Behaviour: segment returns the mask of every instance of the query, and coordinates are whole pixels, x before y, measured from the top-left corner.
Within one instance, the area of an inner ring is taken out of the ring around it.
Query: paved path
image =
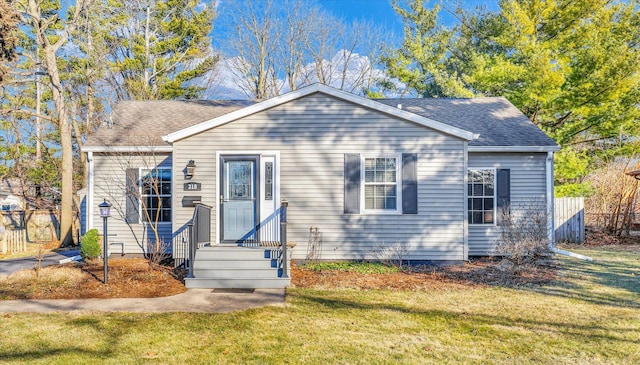
[[[283,304],[285,299],[285,289],[227,290],[191,289],[184,293],[168,297],[154,298],[127,298],[105,299],[76,299],[68,300],[64,299],[50,300],[20,300],[0,301],[0,313],[37,312],[41,313],[56,312],[84,311],[123,312],[188,312],[211,313],[223,313],[271,305]]]
[[[37,264],[37,258],[34,256],[4,260],[0,260],[0,276],[7,275],[20,270],[29,269],[33,269]],[[59,264],[61,260],[64,260],[79,255],[79,250],[68,250],[70,251],[55,252],[49,253],[45,255],[41,263],[42,267]]]
[[[0,301],[0,312],[42,312],[94,311],[115,312],[185,312],[222,313],[270,305],[283,304],[285,299],[285,289],[228,290],[191,289],[184,293],[168,297],[152,298],[79,299],[31,300],[18,300]],[[26,257],[16,259],[0,260],[0,276],[8,275],[19,270],[34,268],[37,263],[36,257]],[[62,261],[79,254],[78,249],[59,253],[51,253],[46,255],[42,262],[42,267],[58,264]]]

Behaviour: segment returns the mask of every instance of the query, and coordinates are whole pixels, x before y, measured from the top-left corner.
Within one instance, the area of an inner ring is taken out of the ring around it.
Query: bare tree
[[[152,151],[142,150],[135,152],[113,152],[109,154],[109,158],[118,168],[111,172],[106,172],[96,176],[96,180],[107,180],[109,184],[96,184],[103,189],[102,193],[107,197],[118,220],[127,226],[142,253],[146,255],[152,263],[159,263],[165,256],[170,243],[165,241],[161,230],[162,222],[170,221],[171,215],[171,195],[172,174],[169,165],[162,164],[169,156]]]
[[[356,22],[347,26],[343,20],[332,15],[312,1],[294,0],[279,1],[269,0],[251,0],[244,2],[235,2],[226,10],[230,12],[234,28],[229,45],[227,65],[244,93],[251,98],[262,100],[314,83],[326,84],[347,91],[360,93],[373,87],[380,71],[375,69],[386,35],[384,31],[370,23]]]
[[[33,33],[34,39],[42,53],[42,71],[47,79],[56,113],[54,121],[59,133],[62,159],[61,170],[61,241],[63,245],[72,244],[73,203],[73,141],[67,101],[60,75],[57,55],[61,48],[68,43],[70,34],[74,32],[81,18],[80,14],[90,5],[88,0],[76,0],[70,8],[73,12],[62,20],[57,13],[53,13],[47,8],[48,2],[33,0],[18,1],[18,8],[21,14],[22,23],[29,27]]]
[[[1,84],[7,71],[6,62],[14,61],[16,54],[16,48],[18,44],[18,30],[19,16],[12,4],[6,0],[0,0],[0,82]]]
[[[629,235],[635,206],[640,190],[640,182],[624,173],[632,169],[631,167],[636,158],[631,158],[619,158],[588,175],[586,179],[593,191],[591,195],[586,199],[585,204],[588,211],[587,218],[597,217],[594,223],[602,226],[607,232],[616,236]]]

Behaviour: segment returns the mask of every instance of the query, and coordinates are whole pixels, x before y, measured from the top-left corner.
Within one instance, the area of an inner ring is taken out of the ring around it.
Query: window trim
[[[402,171],[403,167],[402,154],[398,153],[391,154],[387,153],[388,154],[360,154],[360,214],[385,215],[402,215],[402,205],[403,201],[402,192]],[[394,158],[396,162],[396,210],[370,209],[366,209],[365,202],[365,189],[366,185],[365,176],[365,160],[373,158]]]
[[[172,174],[172,167],[168,166],[159,166],[154,168],[140,167],[139,166],[138,173],[139,178],[138,182],[138,186],[139,196],[138,201],[139,223],[144,224],[156,224],[155,222],[145,221],[143,213],[142,215],[143,207],[142,200],[148,195],[142,193],[143,185],[142,181],[144,176],[143,171],[147,170],[151,171],[156,170],[169,170],[171,177],[171,191],[169,195],[165,194],[151,195],[161,198],[165,197],[169,197],[171,201],[170,213],[171,221],[161,221],[157,222],[157,225],[171,225],[173,221],[173,215],[174,211],[173,204],[173,197],[174,177]]]
[[[497,211],[497,195],[498,191],[497,184],[497,168],[493,167],[468,167],[466,172],[467,176],[467,183],[465,187],[466,194],[467,198],[466,206],[467,206],[466,216],[466,220],[467,224],[471,227],[496,227],[498,222]],[[493,184],[494,184],[493,205],[493,223],[473,223],[469,222],[468,214],[472,210],[468,203],[469,199],[473,199],[473,196],[468,194],[468,188],[471,181],[469,178],[469,171],[473,170],[488,170],[493,171],[493,175],[494,179]]]

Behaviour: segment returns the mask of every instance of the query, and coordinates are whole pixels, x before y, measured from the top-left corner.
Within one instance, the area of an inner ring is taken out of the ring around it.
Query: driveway
[[[37,264],[37,258],[34,256],[4,260],[0,260],[0,276],[8,275],[20,270],[29,269],[33,269]],[[79,255],[79,250],[68,250],[70,251],[55,252],[46,254],[43,259],[41,265],[43,267],[60,264],[62,260],[67,260],[75,256]]]

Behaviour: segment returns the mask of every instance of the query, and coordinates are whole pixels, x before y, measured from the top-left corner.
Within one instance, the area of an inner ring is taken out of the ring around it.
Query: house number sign
[[[195,182],[187,182],[189,183],[184,183],[184,191],[201,191],[201,183]]]

